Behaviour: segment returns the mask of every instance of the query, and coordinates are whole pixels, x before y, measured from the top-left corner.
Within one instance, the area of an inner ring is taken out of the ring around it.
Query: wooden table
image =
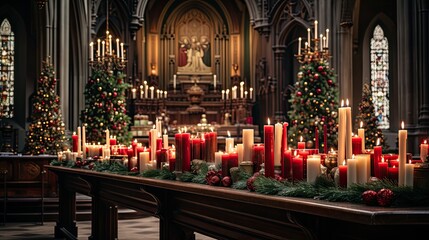
[[[45,166],[51,171],[57,174],[59,183],[59,219],[55,228],[55,237],[72,239],[77,236],[77,228],[75,220],[75,196],[76,192],[92,196],[92,234],[89,239],[117,239],[117,205],[146,212],[160,219],[160,239],[166,240],[185,239],[194,239],[194,231],[219,239],[372,239],[381,237],[385,239],[396,239],[426,232],[429,226],[429,206],[424,208],[385,208],[346,203],[338,203],[312,199],[269,196],[235,189],[174,181],[127,176],[54,166]]]

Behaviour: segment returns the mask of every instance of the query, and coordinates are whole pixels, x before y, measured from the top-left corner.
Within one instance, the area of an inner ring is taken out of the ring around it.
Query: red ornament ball
[[[321,72],[322,72],[324,68],[322,67],[324,66],[318,66],[318,71]]]
[[[209,182],[208,181],[209,185],[214,186],[219,185],[220,181],[221,181],[219,176],[217,175],[216,175],[212,177],[211,178]]]
[[[117,96],[117,92],[113,92],[113,96],[116,97]]]
[[[246,183],[247,187],[247,189],[250,191],[255,191],[254,180],[255,182],[256,178],[257,177],[253,176],[249,178],[248,179]]]
[[[330,86],[334,85],[333,84],[333,81],[330,79],[328,80],[327,81]]]
[[[322,92],[322,91],[319,87],[317,90],[316,88],[316,93],[319,94],[323,93]]]
[[[209,183],[213,176],[214,176],[218,175],[217,171],[211,170],[207,172],[206,175],[206,181],[208,185]]]
[[[227,176],[226,176],[222,178],[221,182],[222,186],[226,187],[230,187],[232,183],[231,177]]]
[[[319,78],[319,74],[315,73],[317,74],[314,74],[314,79],[318,80]]]
[[[387,207],[391,205],[393,201],[394,195],[393,191],[389,189],[384,189],[384,188],[380,190],[379,190],[377,194],[377,201],[378,205],[385,207]]]
[[[368,190],[364,192],[363,192],[361,196],[363,201],[366,205],[370,205],[372,206],[377,205],[377,192],[376,192],[372,190]]]
[[[297,93],[296,91],[296,96],[299,97],[303,96],[302,95],[302,92],[298,91]]]

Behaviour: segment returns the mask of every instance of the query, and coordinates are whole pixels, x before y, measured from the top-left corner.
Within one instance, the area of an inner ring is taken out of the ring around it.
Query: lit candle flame
[[[385,160],[383,156],[381,158],[381,162],[383,162],[384,164]]]
[[[376,145],[379,146],[380,144],[380,138],[377,138],[377,142]]]
[[[167,129],[164,129],[164,135],[168,134],[167,133]]]
[[[349,101],[350,100],[346,99],[346,104],[347,108],[349,105]]]
[[[153,125],[153,129],[157,128],[155,127],[157,126]]]
[[[404,128],[404,121],[402,121],[401,126],[403,130]]]
[[[229,130],[227,131],[228,137],[231,137],[230,131]]]
[[[270,119],[269,118],[267,119],[268,125],[270,125]]]
[[[346,161],[344,159],[342,164],[343,164],[344,167],[346,165]]]
[[[303,137],[301,135],[300,137],[300,142],[304,141],[303,140]]]
[[[427,144],[427,140],[424,140],[424,144]]]
[[[341,107],[345,106],[344,105],[344,100],[342,98],[341,103]]]
[[[360,128],[363,128],[363,123],[364,122],[360,121]]]

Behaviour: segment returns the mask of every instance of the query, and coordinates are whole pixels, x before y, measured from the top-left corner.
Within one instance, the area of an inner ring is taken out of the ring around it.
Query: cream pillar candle
[[[219,152],[215,152],[215,166],[218,166],[222,164],[222,158],[223,152],[221,151],[217,151]]]
[[[405,186],[413,187],[414,170],[414,164],[413,164],[410,162],[405,164]]]
[[[404,122],[402,122],[401,125],[402,129],[398,131],[399,145],[399,167],[398,172],[399,170],[398,177],[398,186],[404,186],[405,182],[405,166],[407,159],[406,152],[407,154],[407,130],[404,130]]]
[[[227,131],[228,135],[228,136],[225,140],[225,151],[226,153],[230,153],[233,152],[234,144],[234,138],[231,137],[230,131]]]
[[[346,103],[346,108],[345,106],[346,112],[346,159],[348,159],[352,157],[352,124],[351,111],[351,107],[349,107],[349,101],[347,98]]]
[[[357,183],[357,166],[356,159],[354,159],[354,155],[352,158],[348,159],[347,160],[347,187],[351,186],[352,184]]]
[[[140,161],[139,166],[140,172],[147,170],[148,170],[149,158],[149,153],[148,151],[144,151],[139,153]]]
[[[168,149],[168,140],[169,142],[167,131],[168,130],[164,129],[163,142],[163,147],[164,149]]]
[[[243,161],[250,162],[252,161],[252,154],[254,142],[254,129],[243,129],[242,135],[243,139]]]
[[[105,143],[108,147],[110,144],[110,133],[109,129],[106,129],[105,134],[106,143]]]
[[[358,135],[362,140],[362,152],[365,152],[365,131],[363,127],[363,123],[361,120],[360,124],[360,128],[358,130]]]
[[[356,162],[357,179],[357,183],[358,183],[362,184],[367,182],[370,176],[370,154],[359,154],[355,156]]]
[[[427,140],[425,140],[420,146],[420,157],[421,161],[424,161],[422,162],[426,161],[426,160],[428,153],[428,147]]]
[[[276,123],[275,126],[275,130],[274,139],[275,137],[274,146],[274,166],[281,166],[281,159],[282,153],[281,155],[282,141],[283,127],[281,123]]]
[[[84,124],[82,127],[82,151],[83,153],[82,158],[85,159],[86,159],[86,132]]]
[[[243,162],[244,156],[244,151],[243,144],[237,144],[236,150],[238,155],[238,162],[239,164]]]
[[[78,127],[77,128],[78,143],[78,147],[77,152],[79,157],[80,156],[82,149],[81,151],[81,146],[82,142],[81,144],[82,138],[81,128],[80,126]]]
[[[339,118],[338,123],[338,160],[336,160],[340,163],[346,160],[345,148],[346,134],[346,111],[344,107],[344,100],[341,101],[341,107],[337,110],[339,110],[338,114]]]
[[[321,162],[320,155],[309,155],[307,159],[307,182],[310,183],[314,183],[318,175],[319,176],[321,174],[321,170],[320,166]]]
[[[152,161],[156,159],[156,143],[158,135],[157,128],[156,130],[155,126],[154,124],[154,128],[150,130],[150,146],[151,154],[150,161]]]

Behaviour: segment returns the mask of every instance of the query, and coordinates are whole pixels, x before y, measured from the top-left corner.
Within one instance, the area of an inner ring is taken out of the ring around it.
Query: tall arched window
[[[374,105],[375,109],[375,113],[379,120],[379,125],[377,126],[381,129],[386,129],[390,128],[389,113],[390,113],[389,104],[389,52],[388,39],[384,36],[384,32],[380,25],[377,25],[374,30],[370,43],[371,74],[371,80],[373,100]]]
[[[12,118],[14,114],[14,50],[14,34],[12,31],[11,26],[8,20],[4,19],[0,26],[0,49],[1,53],[0,66],[0,92],[1,96],[0,101],[0,118]]]

